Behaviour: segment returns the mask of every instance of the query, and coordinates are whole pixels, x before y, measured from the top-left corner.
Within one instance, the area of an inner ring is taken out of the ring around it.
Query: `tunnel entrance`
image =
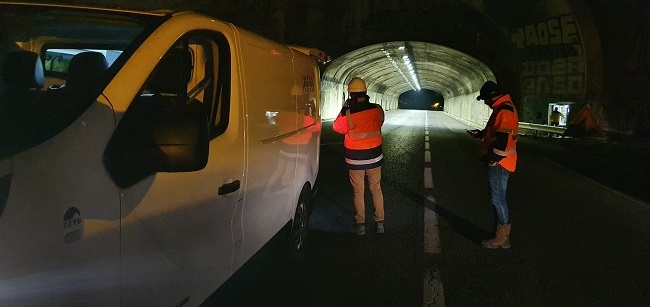
[[[400,108],[412,108],[432,110],[434,104],[438,102],[436,109],[442,110],[443,104],[452,102],[473,112],[476,107],[483,108],[482,104],[476,104],[475,96],[485,81],[490,80],[497,81],[494,73],[489,66],[476,58],[456,49],[434,43],[414,41],[392,41],[369,45],[352,51],[337,58],[328,64],[323,73],[322,92],[322,118],[327,119],[336,117],[347,94],[347,84],[353,77],[361,77],[366,83],[371,102],[379,104],[388,111]],[[429,104],[426,107],[418,104]]]

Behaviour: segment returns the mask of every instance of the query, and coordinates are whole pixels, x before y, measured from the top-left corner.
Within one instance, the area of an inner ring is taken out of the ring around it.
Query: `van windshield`
[[[139,14],[126,11],[26,4],[0,4],[0,159],[12,156],[43,142],[62,131],[80,116],[95,100],[111,78],[137,47],[164,18],[161,14]]]

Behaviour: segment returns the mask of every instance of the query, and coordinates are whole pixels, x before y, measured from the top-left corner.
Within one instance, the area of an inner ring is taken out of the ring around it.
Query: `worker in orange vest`
[[[381,128],[384,121],[384,112],[380,105],[370,103],[365,82],[361,78],[355,77],[348,84],[349,99],[344,102],[344,106],[333,123],[333,130],[344,135],[345,159],[354,193],[355,218],[357,235],[365,235],[366,231],[365,224],[365,205],[364,201],[365,177],[367,177],[374,207],[374,218],[377,233],[384,233],[384,201],[380,183],[381,179],[381,167],[383,163],[382,140]]]
[[[509,175],[516,170],[517,155],[516,148],[519,122],[516,108],[509,94],[505,94],[495,82],[487,81],[481,88],[477,100],[481,100],[492,109],[492,113],[484,129],[467,131],[474,137],[482,139],[481,148],[481,157],[479,161],[486,164],[490,189],[491,201],[496,211],[498,225],[496,229],[495,237],[481,242],[482,246],[493,249],[511,247],[509,238],[511,228],[506,197],[506,193]]]

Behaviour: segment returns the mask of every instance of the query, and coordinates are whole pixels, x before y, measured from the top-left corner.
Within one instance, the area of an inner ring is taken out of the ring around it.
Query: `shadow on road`
[[[481,240],[492,238],[493,232],[491,231],[487,231],[477,226],[451,211],[438,204],[435,200],[433,201],[416,192],[411,190],[397,182],[388,179],[384,179],[383,182],[407,197],[415,203],[420,203],[424,205],[424,207],[430,209],[450,223],[455,231],[469,240],[479,244]]]

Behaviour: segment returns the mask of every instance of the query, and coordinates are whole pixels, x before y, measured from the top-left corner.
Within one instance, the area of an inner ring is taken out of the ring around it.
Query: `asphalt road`
[[[550,154],[550,144],[533,140],[520,141],[518,170],[511,176],[508,193],[512,230],[512,248],[505,250],[489,250],[480,247],[480,240],[489,238],[495,216],[489,201],[484,167],[476,163],[479,142],[463,132],[469,127],[441,112],[396,110],[387,112],[387,120],[383,130],[386,162],[383,168],[382,186],[386,205],[386,233],[382,235],[371,233],[360,238],[352,233],[353,215],[352,192],[343,163],[342,137],[331,132],[331,123],[325,123],[322,139],[319,191],[315,198],[307,246],[300,254],[286,254],[279,235],[256,255],[206,302],[204,306],[421,306],[427,304],[434,306],[645,306],[650,305],[650,237],[650,206],[640,198],[580,173],[576,160],[566,159],[561,150]],[[371,199],[367,194],[367,216],[372,216]],[[646,177],[639,177],[636,184],[644,184]]]

